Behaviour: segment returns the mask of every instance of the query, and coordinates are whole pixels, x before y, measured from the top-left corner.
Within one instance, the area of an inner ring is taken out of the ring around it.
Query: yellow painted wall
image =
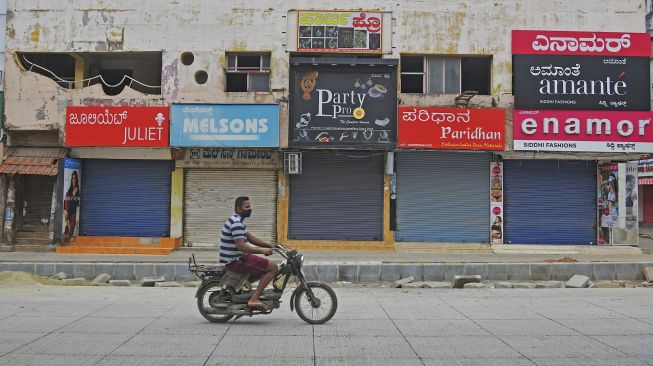
[[[177,238],[182,237],[183,233],[183,169],[177,168],[172,172],[171,179],[171,199],[170,222],[170,237]]]

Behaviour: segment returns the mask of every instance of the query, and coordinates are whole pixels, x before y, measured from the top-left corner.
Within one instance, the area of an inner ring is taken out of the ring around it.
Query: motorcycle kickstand
[[[241,315],[236,315],[236,316],[233,320],[232,322],[234,322],[243,316]]]

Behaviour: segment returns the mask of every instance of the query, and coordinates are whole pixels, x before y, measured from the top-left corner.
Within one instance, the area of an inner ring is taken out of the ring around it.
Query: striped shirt
[[[247,243],[246,235],[247,231],[244,223],[238,214],[234,214],[226,221],[222,229],[221,233],[220,256],[220,263],[230,263],[245,253],[239,251],[234,240],[240,238],[244,238]]]

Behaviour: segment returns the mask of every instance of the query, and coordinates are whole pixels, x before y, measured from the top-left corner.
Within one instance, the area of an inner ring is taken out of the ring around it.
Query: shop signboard
[[[649,62],[650,41],[647,33],[611,33],[535,31],[513,31],[513,63],[515,106],[518,109],[563,109],[586,110],[650,110]]]
[[[383,13],[357,10],[347,11],[335,11],[301,10],[296,13],[298,18],[297,41],[297,51],[301,52],[366,53],[382,53],[382,39]]]
[[[67,106],[66,111],[66,124],[65,145],[71,147],[103,146],[108,147],[167,147],[169,139],[169,107],[108,106]]]
[[[248,169],[278,169],[282,168],[279,152],[271,149],[263,148],[186,148],[183,160],[177,160],[176,166],[182,168],[197,168]]]
[[[396,145],[397,104],[396,87],[396,68],[378,65],[374,67],[364,66],[305,66],[296,66],[291,72],[291,106],[289,126],[289,146],[338,147],[360,147],[389,149]]]
[[[413,107],[400,107],[398,115],[398,147],[412,149],[444,149],[467,150],[504,150],[505,144],[505,111],[501,109],[471,109],[449,108]]]
[[[544,110],[515,110],[514,117],[514,150],[546,151],[644,153],[653,152],[653,125],[651,125],[651,112],[637,111],[620,112],[612,111],[578,111]]]
[[[79,235],[79,224],[81,189],[81,159],[64,158],[64,177],[63,208],[63,214],[62,237],[65,241]]]
[[[279,106],[275,104],[172,104],[171,109],[171,146],[182,147],[279,147]]]

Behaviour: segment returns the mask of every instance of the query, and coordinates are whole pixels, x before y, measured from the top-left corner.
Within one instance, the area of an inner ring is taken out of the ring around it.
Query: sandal
[[[247,306],[253,309],[255,309],[259,310],[263,312],[267,312],[268,310],[268,306],[263,302],[259,302],[257,303],[248,303]]]

